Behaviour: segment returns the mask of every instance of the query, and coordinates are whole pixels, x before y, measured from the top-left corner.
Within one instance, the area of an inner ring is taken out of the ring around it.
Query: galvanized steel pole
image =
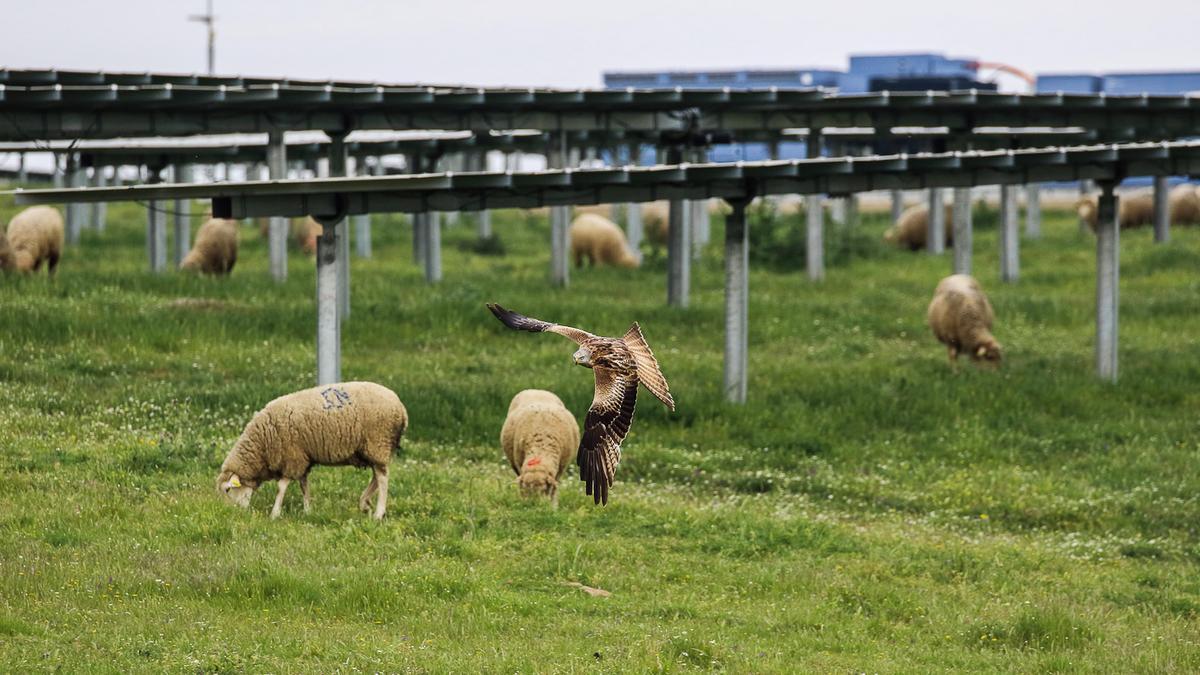
[[[174,263],[176,268],[180,267],[190,248],[191,201],[187,199],[177,199],[173,201],[174,219]],[[172,178],[174,183],[192,183],[192,171],[189,165],[174,165],[172,169]]]
[[[732,211],[726,219],[725,242],[725,319],[724,392],[725,399],[730,403],[745,404],[747,396],[748,361],[748,228],[746,224],[745,210],[749,200],[741,199],[729,201]]]
[[[928,207],[926,251],[931,254],[938,255],[943,253],[945,249],[946,230],[944,197],[942,188],[929,188],[928,195]]]
[[[1102,185],[1102,193],[1098,202],[1097,223],[1097,322],[1096,353],[1097,371],[1100,378],[1115,383],[1118,376],[1118,320],[1119,298],[1119,243],[1120,231],[1118,219],[1118,201],[1113,191],[1114,183],[1106,180]]]
[[[973,228],[971,208],[971,188],[955,188],[953,194],[952,216],[953,222],[953,271],[958,274],[971,274],[973,247]]]
[[[689,209],[685,201],[676,199],[669,202],[668,223],[668,277],[667,281],[668,305],[683,308],[688,307],[690,290],[690,242],[691,228],[688,221]],[[667,164],[679,164],[682,159],[682,152],[678,147],[667,150]]]
[[[1003,184],[1000,188],[1000,235],[999,239],[1000,255],[1000,275],[1002,281],[1013,283],[1017,281],[1019,274],[1019,244],[1018,221],[1018,206],[1016,196],[1017,185]]]
[[[565,206],[552,206],[550,210],[551,240],[551,281],[553,285],[564,287],[568,286],[570,277],[569,258],[569,228],[570,208]],[[565,133],[552,137],[547,159],[549,168],[563,168],[567,163],[568,149]]]
[[[1154,242],[1159,243],[1167,243],[1170,238],[1170,226],[1168,176],[1155,176],[1153,180],[1154,220]]]
[[[1026,223],[1025,234],[1027,238],[1033,239],[1037,239],[1041,237],[1041,217],[1040,186],[1034,182],[1025,186],[1026,202]]]
[[[349,317],[351,311],[350,276],[350,245],[347,218],[342,218],[335,227],[338,231],[336,237],[338,247],[337,256],[338,284],[338,300],[339,318],[343,320]],[[327,172],[329,177],[347,177],[347,154],[345,144],[346,133],[337,133],[329,132],[331,141],[328,152]]]
[[[823,231],[824,227],[823,194],[812,194],[805,199],[806,209],[806,268],[809,279],[813,281],[822,281],[825,275]],[[821,156],[821,135],[818,129],[810,129],[807,145],[807,157],[812,158],[817,158]]]
[[[636,202],[630,202],[625,205],[625,216],[626,238],[632,253],[638,261],[642,262],[642,253],[640,247],[644,237],[641,204]],[[640,145],[632,142],[628,147],[628,164],[633,167],[639,163]]]
[[[286,282],[288,269],[287,261],[288,255],[287,247],[289,232],[289,220],[283,217],[269,217],[268,222],[268,245],[270,272],[276,282]],[[271,180],[287,179],[287,165],[286,148],[283,131],[270,131],[268,135],[267,155],[268,173]]]
[[[106,226],[107,208],[107,202],[98,202],[93,205],[91,213],[93,221],[92,226],[97,232],[103,232]],[[95,187],[107,187],[107,178],[104,167],[96,166],[94,171],[92,182]],[[116,169],[114,166],[114,178]]]

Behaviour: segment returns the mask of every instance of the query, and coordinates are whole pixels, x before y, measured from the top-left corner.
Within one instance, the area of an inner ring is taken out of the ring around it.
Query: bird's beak
[[[573,355],[573,364],[586,367],[590,367],[591,363],[590,358],[590,353],[583,349],[578,349]]]

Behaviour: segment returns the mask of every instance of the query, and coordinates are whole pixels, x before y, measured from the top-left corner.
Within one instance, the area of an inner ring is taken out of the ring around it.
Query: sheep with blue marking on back
[[[254,491],[267,481],[278,480],[278,491],[271,514],[274,519],[280,515],[285,492],[291,481],[298,480],[301,484],[305,513],[311,509],[307,478],[313,466],[353,466],[373,469],[373,477],[359,501],[360,509],[370,512],[370,498],[375,495],[374,519],[382,519],[386,510],[389,462],[408,426],[408,412],[395,393],[386,387],[368,382],[347,382],[310,388],[274,399],[254,415],[224,461],[217,480],[218,491],[236,505],[248,507]]]

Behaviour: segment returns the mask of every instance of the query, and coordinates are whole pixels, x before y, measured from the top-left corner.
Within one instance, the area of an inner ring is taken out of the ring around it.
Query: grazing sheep
[[[374,519],[382,519],[386,509],[389,461],[408,425],[407,411],[394,392],[380,385],[368,382],[348,382],[311,388],[283,396],[270,402],[252,418],[224,461],[217,480],[218,489],[229,501],[248,508],[253,492],[265,481],[278,479],[278,491],[271,514],[272,519],[279,517],[287,485],[293,480],[300,480],[305,512],[310,510],[307,476],[313,465],[370,467],[374,476],[359,500],[360,510],[370,511],[370,497],[377,492]]]
[[[669,203],[661,201],[642,204],[642,214],[643,228],[645,239],[650,244],[652,255],[657,257],[660,249],[665,248],[668,242],[670,225],[669,220]]]
[[[9,246],[7,236],[4,231],[0,231],[0,272],[7,272],[15,268],[15,259]]]
[[[1154,206],[1153,195],[1149,192],[1138,192],[1121,196],[1118,200],[1118,221],[1121,229],[1129,229],[1153,224]],[[1098,197],[1091,195],[1082,198],[1076,202],[1077,215],[1095,232],[1097,226],[1098,212]]]
[[[48,274],[54,275],[62,250],[64,239],[64,228],[62,215],[58,210],[48,206],[34,206],[23,210],[12,218],[7,228],[7,249],[11,257],[6,264],[4,254],[0,252],[0,267],[7,269],[15,269],[22,272],[36,272],[44,260],[47,264]]]
[[[523,496],[546,495],[556,506],[558,481],[575,457],[580,441],[579,427],[574,417],[565,407],[560,398],[550,391],[532,389],[522,391],[513,397],[500,437],[502,447],[513,469],[518,475],[517,481]]]
[[[885,232],[884,241],[911,250],[921,250],[926,247],[928,231],[928,204],[918,204],[909,207],[903,211],[897,223]],[[953,242],[953,206],[948,204],[945,208],[945,245],[950,246]]]
[[[957,370],[957,358],[960,352],[967,352],[973,361],[998,366],[1001,360],[1001,348],[990,331],[994,320],[993,309],[977,281],[969,275],[957,274],[943,278],[938,285],[927,312],[928,323],[937,339],[947,346],[949,359],[953,368]]]
[[[575,218],[569,229],[571,251],[577,267],[581,267],[585,258],[592,265],[613,265],[630,268],[639,267],[639,262],[630,251],[623,232],[616,224],[604,217],[593,213],[584,213]]]
[[[1174,187],[1169,195],[1169,222],[1173,225],[1200,224],[1200,186],[1185,184]]]
[[[304,252],[311,255],[316,253],[316,238],[322,234],[323,230],[320,224],[310,217],[289,219],[289,235],[292,239],[293,245],[299,248]],[[256,219],[259,224],[259,232],[264,239],[269,238],[269,219],[265,218]]]
[[[181,263],[181,269],[199,272],[203,274],[226,275],[231,272],[237,260],[238,248],[238,222],[235,220],[211,218],[202,225],[197,233],[194,245]]]

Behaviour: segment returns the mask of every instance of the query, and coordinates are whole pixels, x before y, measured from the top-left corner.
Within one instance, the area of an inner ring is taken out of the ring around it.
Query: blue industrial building
[[[967,58],[951,58],[935,53],[850,55],[847,70],[821,68],[612,72],[603,73],[604,85],[609,88],[716,88],[819,87],[849,94],[888,90],[892,91],[959,90],[968,89],[995,90],[995,83],[979,80],[980,61]],[[1036,92],[1103,93],[1116,95],[1200,93],[1200,72],[1040,74],[1036,79]],[[710,159],[717,161],[760,160],[768,158],[768,147],[761,143],[714,145],[709,154]],[[782,142],[779,148],[780,158],[805,157],[805,142]],[[647,148],[641,162],[654,163],[652,151]]]

